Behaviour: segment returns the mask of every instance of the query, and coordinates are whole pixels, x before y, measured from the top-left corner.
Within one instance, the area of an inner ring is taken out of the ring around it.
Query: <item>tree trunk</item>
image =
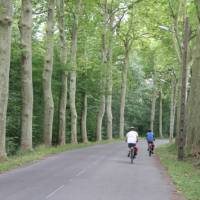
[[[97,141],[101,141],[102,139],[102,121],[104,116],[106,103],[105,100],[105,69],[107,61],[107,49],[106,44],[107,36],[106,38],[107,28],[107,0],[105,0],[104,5],[104,18],[103,25],[102,42],[102,67],[101,76],[100,99],[99,110],[97,116],[96,134],[96,137]]]
[[[107,66],[107,76],[108,74],[107,83],[107,105],[106,109],[107,115],[107,137],[108,139],[112,139],[112,122],[113,118],[112,113],[112,90],[113,86],[112,77],[112,49],[113,31],[113,27],[112,29],[113,24],[113,15],[111,14],[112,16],[109,16],[110,20],[108,29],[108,39],[109,43],[108,43]]]
[[[21,69],[22,77],[22,113],[21,120],[22,118],[21,127],[21,149],[25,151],[28,150],[32,150],[32,126],[33,104],[33,95],[32,74],[32,1],[30,0],[22,0],[22,4],[21,9],[22,7],[21,19],[19,25],[19,27],[21,35],[21,50],[22,54],[21,57],[22,71]]]
[[[76,101],[76,82],[77,58],[77,43],[78,25],[78,14],[80,11],[80,0],[76,0],[76,6],[74,16],[73,28],[72,33],[72,46],[71,61],[71,65],[70,84],[70,99],[71,117],[71,143],[77,143],[77,120]]]
[[[155,115],[155,110],[157,95],[155,90],[154,93],[154,94],[152,98],[151,113],[150,124],[150,128],[153,132],[154,129],[154,125]]]
[[[48,11],[47,30],[46,43],[47,47],[45,56],[45,60],[43,72],[43,82],[44,102],[44,120],[43,133],[44,141],[45,145],[50,146],[52,143],[52,129],[53,125],[54,105],[51,85],[53,66],[53,55],[54,41],[53,37],[54,31],[53,32],[54,24],[54,16],[55,4],[55,0],[49,0],[48,5]]]
[[[85,93],[83,97],[84,97],[83,100],[83,107],[81,119],[81,130],[83,143],[88,143],[87,130],[87,94]]]
[[[61,49],[60,54],[60,59],[62,67],[61,74],[62,72],[62,79],[61,77],[62,82],[60,99],[59,110],[59,143],[60,145],[64,145],[66,143],[65,139],[66,123],[66,114],[67,96],[67,82],[68,74],[66,69],[67,57],[66,39],[65,32],[65,28],[64,17],[65,17],[64,13],[65,9],[64,10],[65,6],[64,0],[59,0],[61,1],[57,1],[57,8],[58,24],[60,35],[60,45]]]
[[[97,141],[101,141],[102,139],[102,122],[105,111],[105,95],[103,94],[101,94],[100,101],[99,111],[97,117],[97,124],[96,133]]]
[[[198,32],[196,40],[196,45],[193,52],[193,57],[194,61],[192,67],[191,87],[190,91],[188,107],[187,124],[187,146],[190,151],[191,154],[199,158],[200,156],[200,122],[199,124],[200,118],[199,106],[200,104],[200,92],[199,94],[200,87],[199,83],[200,71],[200,23],[198,26]],[[198,1],[198,6],[200,11],[200,2],[200,1]],[[200,12],[198,13],[200,16]]]
[[[163,124],[162,117],[163,113],[162,102],[163,97],[162,92],[162,88],[160,91],[160,106],[159,121],[159,137],[162,138],[163,137],[162,128],[162,122]]]
[[[9,81],[10,61],[11,46],[12,18],[12,1],[10,0],[1,0],[0,3],[1,12],[0,13],[0,160],[2,160],[6,158],[6,150],[5,146],[6,132],[6,119],[7,107],[8,99]]]
[[[60,99],[59,110],[59,144],[61,145],[65,145],[66,143],[65,139],[66,137],[65,138],[66,122],[66,113],[67,97],[67,76],[68,76],[66,71],[63,71],[61,77],[62,75],[62,86]]]
[[[174,77],[171,84],[171,90],[172,88],[171,95],[170,110],[170,131],[169,140],[171,144],[173,142],[174,134],[174,126],[175,118],[176,102],[176,81]]]
[[[125,45],[125,56],[123,68],[122,73],[121,91],[120,98],[120,122],[119,126],[120,124],[119,130],[120,138],[124,138],[124,114],[125,106],[126,90],[127,75],[128,71],[129,57],[129,52],[128,47],[129,49],[128,45]]]
[[[186,103],[187,79],[187,63],[188,51],[189,33],[190,31],[189,26],[189,22],[188,17],[186,17],[184,23],[185,23],[184,28],[185,28],[184,33],[184,37],[182,62],[182,78],[181,93],[181,97],[180,116],[179,129],[178,148],[178,160],[183,160],[184,156],[184,151],[186,132],[185,127],[186,129],[185,120],[186,107]]]

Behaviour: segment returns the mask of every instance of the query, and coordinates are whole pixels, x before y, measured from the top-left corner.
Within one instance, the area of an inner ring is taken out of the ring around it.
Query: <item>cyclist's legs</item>
[[[128,143],[129,153],[130,155],[130,151],[133,146],[134,149],[134,154],[137,155],[137,151],[136,144],[134,143]]]

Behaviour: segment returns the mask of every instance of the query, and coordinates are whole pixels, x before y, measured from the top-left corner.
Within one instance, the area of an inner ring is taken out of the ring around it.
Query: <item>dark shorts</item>
[[[147,140],[148,144],[153,144],[153,141],[148,141]]]
[[[128,143],[128,148],[135,147],[136,145],[136,143]]]

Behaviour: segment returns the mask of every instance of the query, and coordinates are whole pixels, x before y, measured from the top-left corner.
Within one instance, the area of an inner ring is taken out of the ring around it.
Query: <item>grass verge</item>
[[[200,200],[200,170],[199,168],[194,166],[194,162],[190,159],[186,159],[183,161],[178,161],[177,158],[177,152],[176,148],[174,144],[172,145],[167,144],[157,148],[156,152],[159,156],[161,162],[167,170],[169,175],[170,175],[178,190],[180,192],[189,200]]]
[[[90,142],[86,144],[81,143],[79,144],[67,144],[63,146],[51,147],[46,147],[42,145],[35,148],[34,151],[23,153],[25,152],[19,152],[14,156],[8,157],[8,159],[6,161],[2,162],[0,162],[0,173],[11,170],[24,165],[29,164],[35,161],[43,159],[48,156],[66,151],[93,146],[99,144],[103,144],[119,142],[121,140],[114,139],[112,140],[105,140],[99,143],[95,142]]]

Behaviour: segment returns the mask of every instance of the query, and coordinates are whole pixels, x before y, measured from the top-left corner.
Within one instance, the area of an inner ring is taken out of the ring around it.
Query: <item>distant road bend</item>
[[[130,160],[127,157],[127,145],[124,143],[100,145],[87,148],[70,151],[53,156],[29,166],[14,170],[0,175],[0,200],[86,200],[168,200],[182,200],[182,198],[176,194],[174,187],[170,182],[155,156],[151,157],[148,156],[146,144],[144,141],[139,141],[139,156],[134,160],[134,164],[130,164]],[[156,145],[164,143],[167,141],[157,141]]]

